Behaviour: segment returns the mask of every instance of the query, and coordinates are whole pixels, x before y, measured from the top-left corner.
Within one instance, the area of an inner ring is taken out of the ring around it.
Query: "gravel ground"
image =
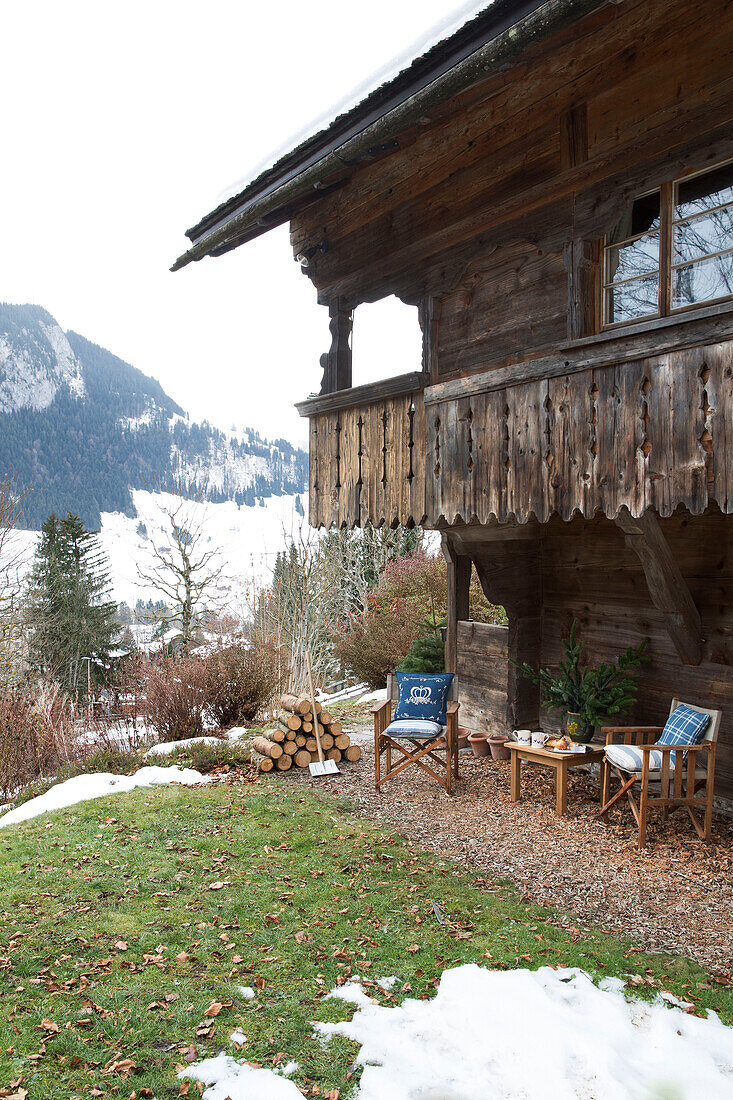
[[[522,801],[514,806],[509,799],[509,765],[460,753],[460,779],[453,798],[414,766],[376,792],[373,785],[373,752],[369,730],[351,728],[352,739],[364,747],[360,763],[343,765],[340,777],[312,780],[308,772],[294,769],[282,779],[302,783],[345,797],[382,825],[396,825],[404,834],[430,848],[459,861],[489,880],[509,877],[518,885],[525,900],[566,910],[580,923],[587,922],[631,939],[645,950],[684,954],[722,977],[730,978],[733,937],[733,821],[716,814],[711,843],[700,842],[688,817],[679,811],[664,825],[659,814],[650,814],[649,847],[642,853],[636,848],[636,829],[628,803],[611,811],[607,824],[598,819],[599,772],[569,771],[568,812],[564,819],[555,816],[553,772],[537,767],[522,767]]]

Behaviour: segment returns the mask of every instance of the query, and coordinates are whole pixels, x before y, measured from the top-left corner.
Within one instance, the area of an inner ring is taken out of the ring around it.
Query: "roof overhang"
[[[522,53],[603,5],[610,0],[499,0],[440,43],[323,130],[308,139],[186,232],[193,246],[175,261],[171,270],[176,271],[193,261],[227,252],[289,220],[292,215],[344,181],[361,161],[393,146],[400,135],[443,102],[510,66]]]

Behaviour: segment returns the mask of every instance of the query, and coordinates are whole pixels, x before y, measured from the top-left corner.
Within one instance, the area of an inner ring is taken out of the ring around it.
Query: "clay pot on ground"
[[[475,756],[480,757],[485,757],[489,755],[490,749],[487,733],[470,733],[468,736],[468,743],[470,744]]]
[[[470,730],[463,727],[458,727],[458,747],[459,751],[468,747],[468,741]]]
[[[504,734],[491,734],[488,739],[492,760],[500,762],[507,762],[510,758],[510,751],[506,746],[509,739],[508,735]]]

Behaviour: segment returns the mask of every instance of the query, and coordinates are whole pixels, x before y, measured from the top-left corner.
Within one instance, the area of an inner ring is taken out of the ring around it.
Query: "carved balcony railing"
[[[701,514],[713,500],[725,512],[733,511],[733,343],[727,341],[501,386],[499,371],[433,387],[426,394],[426,513],[428,525],[515,520],[523,523],[533,515],[542,523],[555,512],[567,521],[576,511],[589,518],[599,511],[614,519],[624,505],[637,518],[649,507],[666,517],[682,504],[693,514]],[[529,363],[526,368],[538,370],[543,367]]]
[[[417,374],[308,400],[297,407],[310,418],[310,521],[315,526],[414,523],[437,527],[457,523],[524,522],[533,516],[543,523],[555,512],[567,521],[577,512],[590,519],[598,511],[615,520],[623,506],[636,518],[649,508],[666,517],[681,505],[697,516],[713,502],[725,513],[733,512],[733,340],[699,343],[650,355],[639,337],[624,336],[573,349],[565,354],[453,380],[423,390],[425,375]]]
[[[310,420],[309,520],[312,526],[361,526],[369,519],[375,526],[425,522],[425,421],[422,391],[426,375],[414,373],[383,382],[342,391],[309,400],[298,405],[298,410]]]

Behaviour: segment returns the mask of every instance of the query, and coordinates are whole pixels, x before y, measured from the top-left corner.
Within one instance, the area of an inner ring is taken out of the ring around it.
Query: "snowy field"
[[[209,503],[186,502],[184,511],[206,533],[201,548],[216,550],[223,569],[217,596],[226,608],[237,614],[244,615],[250,599],[253,581],[263,581],[270,577],[277,553],[303,528],[304,536],[310,528],[295,510],[295,496],[267,497],[264,506],[238,506],[235,502]],[[101,543],[110,563],[113,599],[133,607],[138,599],[158,599],[160,595],[138,578],[138,567],[153,564],[149,542],[140,528],[141,523],[159,548],[169,545],[166,535],[170,528],[165,509],[175,506],[177,499],[169,494],[132,490],[137,517],[129,517],[119,513],[102,513]],[[39,534],[33,531],[13,532],[13,554],[21,559],[20,571],[23,576],[28,573]],[[307,514],[307,494],[300,498]]]

